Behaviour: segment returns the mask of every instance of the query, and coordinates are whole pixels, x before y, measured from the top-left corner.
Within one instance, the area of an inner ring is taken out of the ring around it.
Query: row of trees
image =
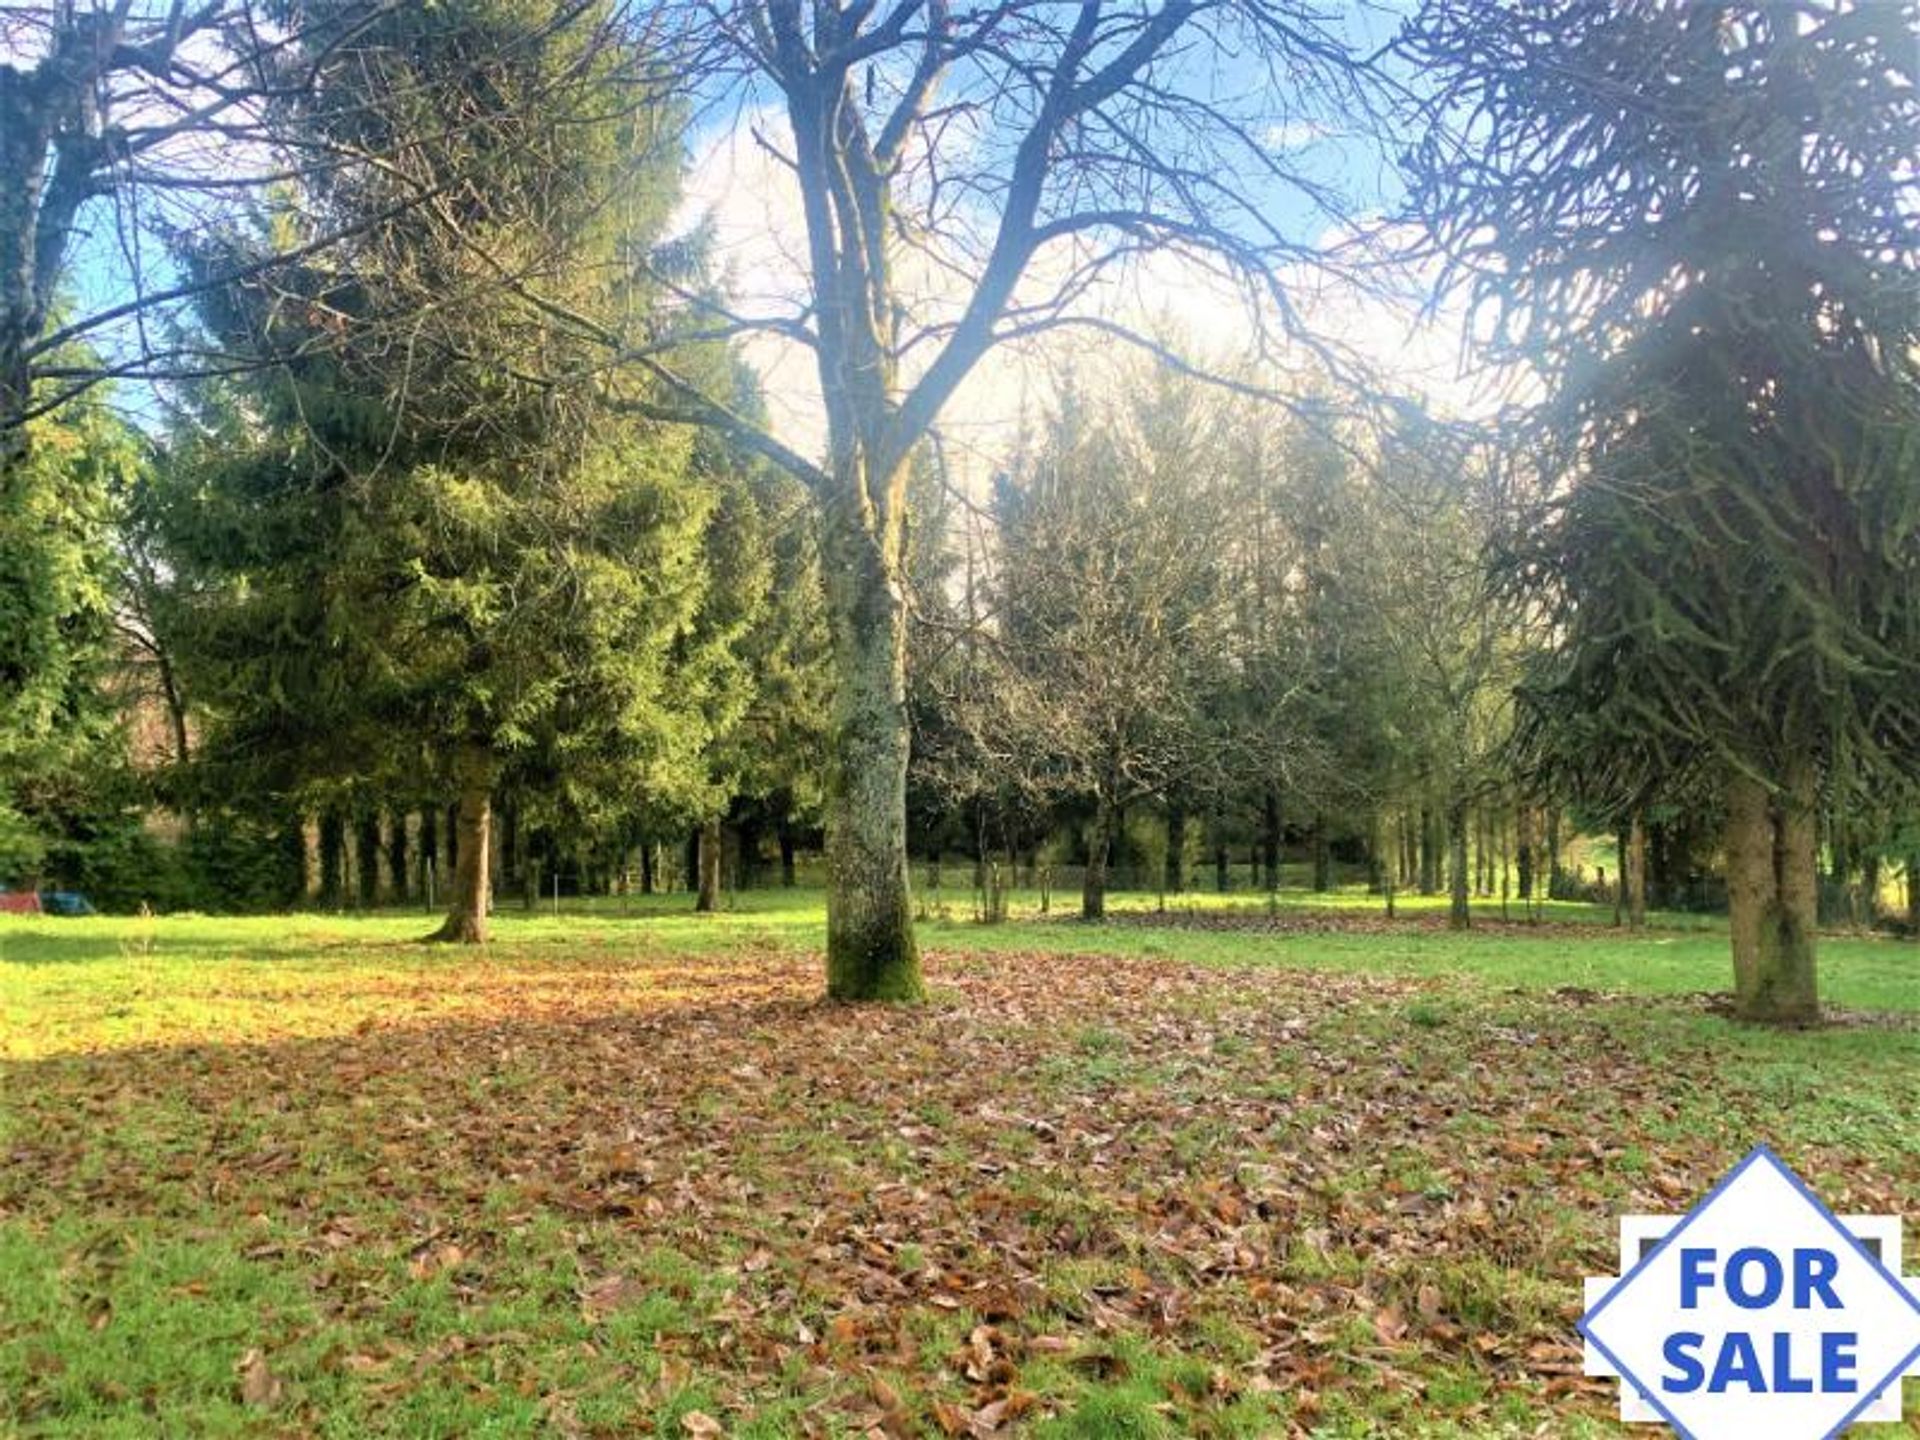
[[[1436,821],[1453,853],[1457,920],[1466,923],[1468,814],[1509,777],[1498,760],[1527,633],[1520,610],[1487,582],[1485,559],[1516,507],[1494,455],[1410,410],[1390,429],[1345,423],[1310,398],[1278,425],[1270,406],[1211,387],[1168,365],[1141,365],[1112,379],[1104,402],[1070,394],[997,484],[984,522],[943,565],[917,577],[917,764],[928,818],[963,815],[998,838],[1045,831],[1053,816],[1086,817],[1083,914],[1102,915],[1107,861],[1128,808],[1163,811],[1171,856],[1184,856],[1189,828],[1204,824],[1221,846],[1251,817],[1272,884],[1286,830],[1304,831],[1323,889],[1335,841],[1378,863],[1393,852],[1404,816],[1431,854]]]
[[[321,812],[458,799],[460,872],[448,937],[481,933],[494,797],[568,832],[650,834],[709,820],[742,794],[795,810],[817,784],[829,855],[828,990],[847,999],[919,994],[907,892],[909,737],[918,715],[928,812],[1004,829],[1085,815],[1091,914],[1122,813],[1152,799],[1172,829],[1232,810],[1255,815],[1273,857],[1288,827],[1388,853],[1387,830],[1445,836],[1462,913],[1472,812],[1496,779],[1529,814],[1571,803],[1629,837],[1664,806],[1721,826],[1741,1008],[1759,1019],[1810,1018],[1820,814],[1842,872],[1897,835],[1920,750],[1914,166],[1920,119],[1907,8],[1846,3],[1511,6],[1428,0],[1380,61],[1293,0],[964,7],[787,0],[626,9],[614,0],[162,5],[10,7],[0,74],[0,415],[8,724],[2,840],[27,855],[90,742],[110,651],[146,654],[192,764],[179,803],[207,815],[252,797]],[[1352,404],[1353,367],[1330,345],[1322,395],[1177,355],[1094,304],[1112,270],[1159,251],[1244,288],[1262,328],[1296,325],[1293,284],[1348,257],[1319,239],[1349,204],[1281,134],[1385,113],[1397,95],[1411,134],[1404,219],[1474,307],[1475,343],[1539,395],[1489,439],[1384,400]],[[1167,364],[1059,402],[984,505],[995,535],[938,543],[939,413],[994,344],[1079,326],[1142,345]],[[755,116],[798,191],[807,293],[792,311],[741,313],[694,238],[666,239],[692,114]],[[773,332],[816,360],[826,430],[818,462],[771,432],[732,342]],[[101,197],[117,199],[132,298],[66,321],[57,297]],[[164,441],[70,406],[119,371],[171,385]],[[163,241],[173,271],[154,291],[137,237]]]
[[[738,797],[805,790],[808,765],[784,763],[817,737],[818,571],[794,482],[709,431],[669,424],[584,379],[598,353],[578,332],[597,318],[674,329],[670,285],[704,285],[697,246],[663,250],[685,150],[679,110],[657,91],[629,83],[646,58],[611,7],[486,3],[435,12],[343,2],[281,46],[253,53],[261,125],[281,150],[336,158],[289,174],[265,211],[177,239],[177,262],[193,282],[193,322],[220,369],[174,387],[163,434],[86,447],[93,467],[126,452],[138,458],[87,498],[114,506],[124,586],[92,607],[117,610],[159,679],[175,742],[167,796],[196,824],[216,818],[297,833],[302,815],[376,817],[455,798],[446,940],[485,937],[495,796],[513,797],[522,827],[584,843],[696,823]],[[690,338],[681,360],[751,414],[753,385],[724,348]],[[22,663],[48,692],[85,686],[59,659],[102,650],[104,632]],[[72,620],[82,607],[57,587],[100,583],[88,572],[21,577],[20,592]],[[55,500],[70,428],[48,428],[60,442],[27,455]],[[74,530],[67,549],[96,572],[110,566],[114,547]],[[15,728],[82,744],[86,732],[44,722]],[[66,553],[26,543],[50,572]],[[60,808],[44,795],[20,798],[44,817]],[[83,502],[68,504],[75,521],[100,523]]]
[[[1101,914],[1109,859],[1152,817],[1163,873],[1129,881],[1183,890],[1188,856],[1211,856],[1218,880],[1244,855],[1270,888],[1290,843],[1306,851],[1314,886],[1329,887],[1336,853],[1382,890],[1451,888],[1457,922],[1467,923],[1469,894],[1592,894],[1551,876],[1573,835],[1565,801],[1514,763],[1513,682],[1550,638],[1541,616],[1489,582],[1484,557],[1507,549],[1538,497],[1501,475],[1489,455],[1415,414],[1389,435],[1336,424],[1312,405],[1278,430],[1266,409],[1160,365],[1109,376],[1102,402],[1072,394],[1018,453],[985,508],[965,513],[931,462],[919,472],[914,644],[916,848],[993,855],[1082,859],[1084,914]],[[147,581],[121,598],[141,616],[152,711],[168,707],[166,795],[194,812],[198,835],[298,833],[300,816],[314,816],[313,857],[280,851],[275,890],[235,882],[215,903],[285,903],[306,879],[325,903],[373,903],[419,886],[430,858],[441,894],[468,837],[441,808],[451,777],[433,761],[448,746],[429,702],[461,689],[430,645],[384,643],[418,555],[379,564],[382,549],[415,533],[359,496],[334,520],[267,432],[213,426],[134,475],[120,543]],[[597,751],[619,711],[579,706],[502,746],[484,796],[491,854],[458,871],[468,888],[484,868],[527,891],[559,877],[604,885],[699,824],[697,856],[718,857],[723,817],[737,834],[744,876],[768,832],[804,825],[824,668],[817,581],[806,569],[805,524],[784,524],[785,559],[751,505],[682,538],[700,606],[636,614],[628,664],[654,663],[664,638],[707,633],[701,614],[729,616],[724,670],[744,708],[732,731],[749,741],[662,753]],[[1631,918],[1646,903],[1701,903],[1711,804],[1579,813],[1588,829],[1619,830],[1617,874]],[[1835,810],[1834,895],[1873,879],[1900,836]],[[589,674],[593,654],[522,639],[516,621],[485,633],[499,655]],[[648,696],[685,681],[669,662],[643,682]],[[458,892],[461,926],[484,921],[472,889]],[[695,643],[681,653],[699,674],[713,674],[712,653]],[[725,474],[689,480],[694,494],[729,493]],[[657,707],[644,713],[655,733],[686,715]],[[695,857],[678,869],[718,887]],[[476,558],[459,557],[469,580],[489,574]],[[622,484],[645,495],[644,470]]]
[[[430,354],[459,375],[476,353],[431,342],[444,319],[503,308],[511,318],[488,341],[545,337],[491,368],[491,385],[555,396],[591,379],[633,413],[712,428],[803,480],[818,506],[833,677],[825,790],[830,858],[829,991],[848,998],[913,997],[921,991],[906,888],[906,478],[912,459],[962,380],[997,342],[1087,320],[1074,304],[1109,264],[1163,246],[1211,259],[1256,293],[1284,303],[1279,267],[1320,259],[1303,235],[1323,228],[1332,193],[1303,165],[1263,140],[1271,120],[1337,117],[1363,103],[1363,65],[1311,6],[1280,0],[1060,8],[1035,0],[981,7],[767,3],[644,7],[626,15],[594,4],[520,7],[519,37],[588,28],[616,40],[562,76],[569,85],[611,54],[615,85],[642,104],[674,92],[755,111],[771,98],[801,198],[809,295],[790,313],[746,316],[634,253],[633,270],[665,285],[692,331],[711,339],[764,329],[809,348],[816,358],[827,428],[822,464],[785,445],[686,354],[689,326],[664,335],[646,306],[580,307],[566,274],[464,232],[491,223],[483,168],[528,139],[499,91],[408,76],[368,108],[330,107],[333,87],[412,64],[390,27],[470,73],[513,62],[521,40],[459,48],[517,7],[441,7],[425,19],[408,5],[149,7],[103,0],[94,12],[57,4],[24,20],[34,63],[6,68],[7,182],[19,181],[18,203],[2,220],[27,286],[7,296],[0,415],[12,468],[24,417],[99,378],[104,367],[49,365],[51,298],[80,206],[102,190],[125,196],[142,175],[163,193],[184,175],[120,162],[131,153],[261,153],[258,174],[193,174],[197,196],[283,185],[319,193],[318,225],[123,308],[140,313],[181,295],[249,287],[310,297],[298,276],[352,274],[341,246],[422,232],[451,247],[495,294],[414,285]],[[299,353],[421,354],[412,322],[373,314],[322,286],[322,309],[273,308],[275,323],[308,327]],[[131,367],[148,376],[227,367],[225,346],[151,344],[144,330]],[[959,285],[958,306],[920,304],[899,281],[902,253],[915,253]],[[1167,82],[1206,67],[1263,69],[1281,89],[1270,97]],[[1306,203],[1302,226],[1276,227],[1267,201],[1284,193]],[[406,258],[375,287],[412,282]],[[366,199],[343,220],[328,196]],[[151,137],[131,116],[165,116]],[[1264,193],[1226,181],[1252,173]],[[1045,294],[1022,286],[1045,268]],[[67,386],[43,401],[34,382]]]

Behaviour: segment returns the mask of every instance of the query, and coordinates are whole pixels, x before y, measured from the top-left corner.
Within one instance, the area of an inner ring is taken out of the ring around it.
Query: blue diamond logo
[[[1844,1224],[1769,1148],[1759,1146],[1597,1298],[1578,1326],[1603,1370],[1623,1379],[1623,1418],[1660,1418],[1690,1440],[1766,1435],[1771,1440],[1824,1440],[1862,1419],[1898,1418],[1900,1379],[1920,1363],[1920,1295],[1861,1238],[1889,1217],[1862,1217]]]

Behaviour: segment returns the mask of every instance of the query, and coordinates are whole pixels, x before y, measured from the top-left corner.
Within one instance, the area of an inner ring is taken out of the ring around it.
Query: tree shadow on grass
[[[207,940],[189,935],[137,935],[133,928],[137,922],[129,920],[126,932],[104,933],[95,925],[84,931],[62,931],[57,920],[44,927],[11,925],[0,931],[0,966],[27,966],[77,964],[99,961],[124,961],[146,954],[169,955],[209,951]]]

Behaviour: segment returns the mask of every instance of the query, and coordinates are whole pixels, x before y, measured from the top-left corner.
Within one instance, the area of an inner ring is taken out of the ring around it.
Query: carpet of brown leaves
[[[500,956],[308,997],[349,1026],[255,1043],[162,1043],[12,1066],[15,1123],[0,1155],[0,1224],[33,1225],[59,1213],[263,1232],[252,1262],[302,1273],[325,1322],[367,1328],[395,1263],[476,1318],[526,1283],[514,1238],[556,1219],[587,1352],[614,1366],[595,1338],[660,1284],[642,1258],[670,1249],[708,1278],[689,1288],[698,1323],[654,1335],[657,1365],[567,1384],[703,1385],[703,1408],[675,1413],[675,1434],[753,1433],[986,1435],[1068,1420],[1090,1391],[1131,1380],[1158,1355],[1188,1362],[1158,1376],[1157,1421],[1181,1433],[1308,1433],[1335,1416],[1406,1434],[1443,1420],[1471,1432],[1607,1413],[1610,1389],[1581,1378],[1573,1326],[1583,1274],[1611,1268],[1615,1214],[1684,1209],[1756,1135],[1758,1103],[1717,1084],[1727,1056],[1621,1040],[1625,1007],[1508,996],[1469,1005],[1428,982],[1031,954],[931,956],[932,1003],[911,1010],[822,1004],[816,960],[772,950],[691,958]],[[322,1369],[372,1417],[430,1364],[481,1385],[542,1389],[553,1433],[602,1433],[562,1383],[478,1317],[457,1343],[399,1365],[401,1338],[307,1349],[300,1364],[248,1342],[237,1383],[295,1434],[314,1424]],[[1913,1168],[1834,1153],[1826,1198],[1870,1210],[1912,1197]],[[458,1010],[419,1022],[408,994],[459,986]]]

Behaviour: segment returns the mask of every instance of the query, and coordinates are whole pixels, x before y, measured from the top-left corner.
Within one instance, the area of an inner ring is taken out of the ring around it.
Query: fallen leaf
[[[975,1410],[969,1418],[969,1434],[976,1437],[993,1435],[1001,1429],[1007,1418],[1009,1403],[1006,1399],[1001,1399]]]
[[[284,1392],[283,1382],[271,1370],[265,1358],[258,1349],[248,1349],[237,1366],[240,1377],[241,1396],[244,1403],[255,1408],[271,1408],[279,1402]]]
[[[1389,1305],[1376,1312],[1373,1318],[1374,1329],[1383,1342],[1394,1343],[1401,1339],[1407,1331],[1407,1322],[1398,1305]]]
[[[649,1293],[647,1287],[631,1277],[614,1273],[597,1282],[581,1294],[581,1316],[589,1323],[596,1323],[617,1312],[640,1301]]]

